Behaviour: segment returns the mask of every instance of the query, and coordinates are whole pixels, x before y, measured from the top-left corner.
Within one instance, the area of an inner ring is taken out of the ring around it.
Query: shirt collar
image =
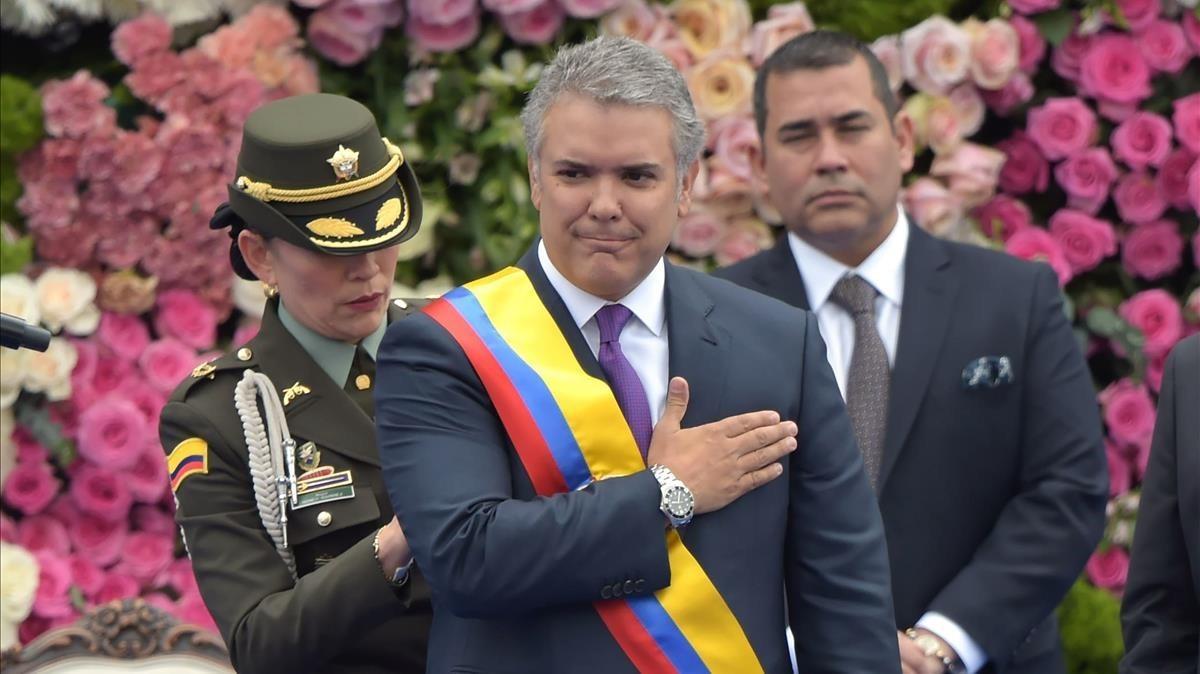
[[[661,258],[648,275],[629,293],[616,302],[625,306],[656,336],[661,335],[665,319],[664,293],[665,287],[665,264]],[[560,296],[578,327],[582,328],[600,308],[611,303],[577,287],[558,271],[548,256],[544,241],[538,240],[538,259],[551,285]]]
[[[818,312],[828,300],[836,283],[844,276],[853,272],[868,282],[887,300],[898,306],[902,305],[906,251],[909,235],[909,224],[904,211],[897,206],[898,215],[896,223],[888,237],[856,268],[850,268],[807,243],[794,233],[788,232],[788,241],[804,283],[811,311]]]
[[[352,368],[356,345],[332,339],[318,333],[300,322],[288,312],[281,297],[278,312],[281,323],[318,365],[339,387],[343,386]],[[362,340],[362,346],[374,360],[386,329],[385,319],[376,330]]]

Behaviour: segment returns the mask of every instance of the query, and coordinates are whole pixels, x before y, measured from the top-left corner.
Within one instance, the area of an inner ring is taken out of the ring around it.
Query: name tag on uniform
[[[354,498],[351,470],[335,471],[330,467],[322,467],[304,474],[297,478],[296,484],[297,498],[293,510],[297,510],[314,505],[335,501]]]

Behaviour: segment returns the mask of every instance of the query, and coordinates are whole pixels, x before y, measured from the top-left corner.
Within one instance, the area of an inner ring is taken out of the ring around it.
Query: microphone
[[[14,349],[26,348],[44,353],[48,347],[51,337],[48,331],[40,327],[28,323],[20,317],[0,313],[0,344],[3,348]]]

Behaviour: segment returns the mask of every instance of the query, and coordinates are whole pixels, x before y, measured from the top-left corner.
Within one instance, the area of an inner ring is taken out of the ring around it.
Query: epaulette
[[[214,380],[223,371],[239,371],[254,366],[256,362],[253,349],[249,346],[243,346],[233,351],[228,352],[214,359],[196,366],[185,380],[179,384],[170,397],[170,401],[175,402],[183,401],[193,387],[203,382]]]

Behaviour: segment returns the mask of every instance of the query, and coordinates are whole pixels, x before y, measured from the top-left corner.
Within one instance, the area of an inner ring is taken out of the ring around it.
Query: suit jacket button
[[[631,580],[626,580],[623,585],[623,594],[631,594],[634,590],[634,582]]]
[[[332,523],[332,515],[327,511],[321,511],[317,516],[317,524],[322,527],[325,527]]]
[[[644,590],[645,583],[644,579],[638,579],[634,584],[634,592],[639,593],[643,592]]]
[[[612,587],[607,585],[602,588],[601,593],[602,598],[607,600],[612,598]]]

